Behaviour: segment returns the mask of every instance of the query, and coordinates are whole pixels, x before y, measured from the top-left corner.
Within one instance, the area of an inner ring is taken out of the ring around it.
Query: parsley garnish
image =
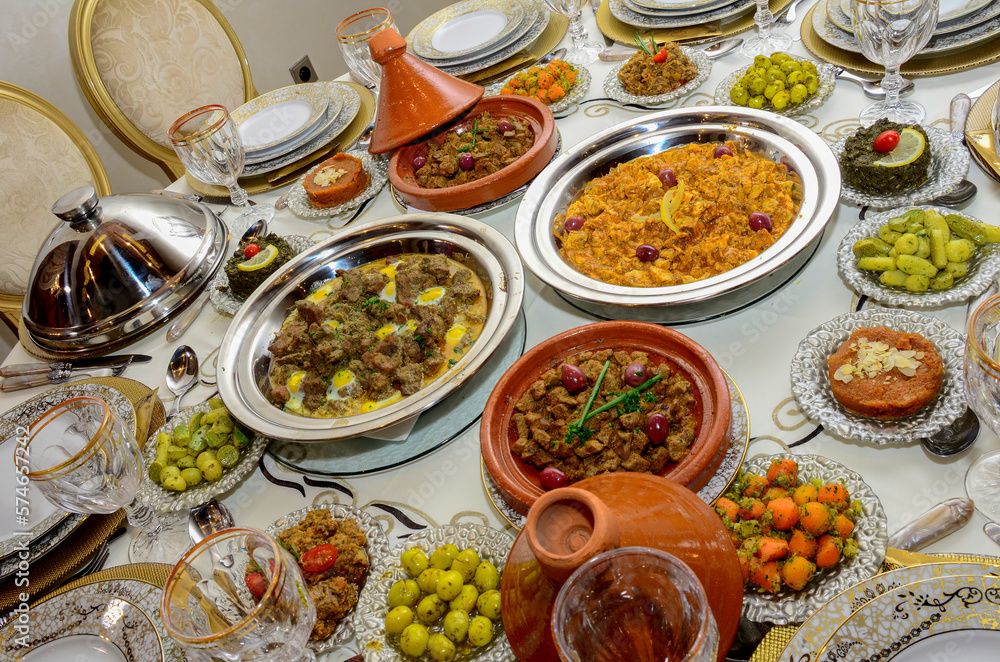
[[[478,127],[478,119],[476,119],[474,123],[473,134],[472,132],[473,140],[471,145],[464,145],[457,150],[460,153],[464,152],[468,152],[475,147],[477,135]]]
[[[380,301],[380,299],[378,296],[374,296],[366,300],[362,305],[362,309],[368,308],[368,307],[373,305]]]
[[[458,362],[454,359],[449,359],[448,363],[450,368],[452,366],[453,366]]]
[[[414,334],[413,338],[422,348],[426,348],[426,344],[422,334]]]
[[[588,413],[610,366],[610,359],[605,363],[593,388],[579,420],[570,424],[567,428],[565,439],[566,443],[572,443],[573,437],[577,437],[580,441],[581,446],[590,437],[593,432],[583,426],[588,417]]]
[[[657,400],[657,398],[653,393],[649,392],[643,396],[643,400],[648,403],[655,403]]]

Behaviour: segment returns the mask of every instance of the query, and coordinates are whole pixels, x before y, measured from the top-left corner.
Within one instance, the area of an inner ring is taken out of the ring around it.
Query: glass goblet
[[[554,12],[566,16],[570,19],[569,32],[572,38],[573,45],[562,59],[571,64],[585,66],[590,64],[597,60],[599,54],[604,51],[604,46],[598,42],[588,41],[589,36],[581,21],[581,8],[584,0],[543,0],[544,5]]]
[[[316,621],[316,610],[301,572],[295,560],[272,538],[262,531],[248,528],[232,528],[209,536],[188,551],[171,572],[161,597],[161,613],[167,634],[178,642],[192,662],[242,661],[267,662],[312,662],[316,656],[306,645]]]
[[[859,113],[862,126],[869,126],[879,119],[886,118],[894,122],[909,124],[919,124],[925,116],[925,110],[917,101],[900,101],[900,92],[903,82],[900,72],[901,66],[923,48],[931,38],[937,23],[939,0],[851,0],[853,28],[866,58],[886,68],[881,87],[886,91],[885,99],[867,106]]]
[[[740,47],[740,55],[752,59],[759,55],[769,56],[777,52],[787,51],[792,45],[793,39],[787,32],[777,31],[772,31],[774,16],[770,9],[768,0],[756,0],[756,11],[754,15],[754,20],[757,27],[757,34],[747,39]]]
[[[1000,293],[984,301],[971,315],[968,322],[964,363],[967,403],[994,432],[1000,433]],[[978,510],[995,521],[1000,521],[1000,450],[984,454],[968,468],[965,484],[967,492]]]
[[[624,547],[599,554],[579,567],[559,590],[551,616],[551,625],[560,659],[564,662],[579,660],[598,662],[618,660],[669,660],[677,662],[715,662],[718,653],[719,635],[717,626],[702,585],[692,570],[677,557],[656,549],[641,547]]]
[[[336,29],[336,37],[349,71],[363,84],[374,93],[380,85],[381,68],[372,58],[368,44],[368,40],[377,33],[387,29],[397,30],[392,15],[388,9],[374,8],[358,12],[343,20]]]
[[[225,107],[218,105],[209,105],[188,112],[174,123],[167,134],[175,151],[187,171],[198,180],[207,184],[226,187],[230,193],[232,204],[240,210],[239,216],[233,221],[232,232],[238,236],[252,224],[260,220],[268,221],[274,216],[274,207],[270,205],[251,205],[246,191],[237,184],[244,167],[245,153],[238,129]]]
[[[28,477],[49,501],[70,512],[89,514],[110,514],[124,507],[130,525],[139,529],[129,549],[130,562],[173,562],[190,546],[187,532],[173,519],[160,519],[151,508],[136,497],[144,470],[141,452],[132,432],[102,399],[92,396],[80,396],[57,405],[46,412],[31,425],[22,451],[28,459]]]

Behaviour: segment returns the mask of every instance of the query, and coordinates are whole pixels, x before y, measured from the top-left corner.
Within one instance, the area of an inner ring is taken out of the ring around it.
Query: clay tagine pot
[[[608,349],[646,352],[656,365],[668,364],[674,370],[680,370],[693,386],[697,403],[694,414],[698,422],[695,439],[687,455],[679,463],[668,463],[659,476],[680,484],[695,492],[708,482],[721,464],[729,447],[729,428],[731,420],[731,406],[729,390],[724,373],[708,351],[690,338],[674,330],[651,323],[614,321],[590,324],[561,333],[535,346],[514,363],[499,380],[485,407],[480,429],[481,449],[484,465],[506,500],[523,514],[547,491],[542,486],[537,468],[525,462],[510,449],[517,440],[517,431],[513,421],[515,404],[535,381],[570,357],[585,351]]]
[[[451,76],[414,56],[406,53],[406,40],[391,28],[375,34],[369,41],[369,47],[374,61],[382,67],[379,101],[369,152],[375,154],[387,152],[419,139],[441,126],[457,118],[474,106],[484,96],[484,87]]]
[[[550,619],[560,587],[572,571],[597,554],[615,547],[648,547],[672,554],[688,565],[702,584],[719,631],[719,662],[723,660],[735,637],[742,609],[743,583],[737,552],[719,516],[691,491],[675,483],[647,474],[625,472],[600,475],[577,482],[573,488],[555,489],[539,499],[529,512],[527,524],[514,544],[503,573],[501,587],[504,627],[518,660],[525,662],[558,662]]]

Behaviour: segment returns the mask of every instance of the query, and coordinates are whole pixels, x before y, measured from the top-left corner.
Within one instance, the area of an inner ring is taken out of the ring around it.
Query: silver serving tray
[[[479,221],[452,214],[423,212],[373,221],[336,236],[299,255],[261,285],[235,315],[220,348],[218,382],[221,397],[235,418],[268,437],[300,442],[327,441],[357,436],[403,421],[435,405],[461,385],[485,364],[511,330],[522,302],[524,286],[523,270],[514,247],[499,231]],[[454,367],[420,392],[379,410],[350,417],[323,419],[303,417],[279,409],[267,400],[271,355],[267,348],[294,302],[306,296],[314,286],[333,278],[337,269],[355,267],[380,258],[403,253],[442,253],[469,256],[465,262],[481,276],[490,298],[488,319],[479,337]]]
[[[702,320],[736,310],[762,298],[785,283],[808,261],[838,205],[841,187],[840,167],[827,144],[812,130],[788,118],[760,110],[712,106],[693,109],[677,109],[648,114],[612,127],[577,144],[553,162],[536,177],[519,205],[515,223],[515,242],[526,267],[575,306],[599,317],[673,323]],[[799,217],[773,246],[749,262],[718,276],[679,286],[643,288],[612,285],[585,276],[567,265],[557,250],[551,230],[552,219],[565,208],[586,182],[608,172],[615,164],[692,142],[713,142],[738,139],[777,162],[783,159],[800,174],[805,192]]]

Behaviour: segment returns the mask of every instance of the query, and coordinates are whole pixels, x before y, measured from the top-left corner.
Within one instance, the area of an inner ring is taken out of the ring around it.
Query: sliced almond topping
[[[869,342],[866,338],[862,338],[850,346],[855,352],[855,359],[850,363],[839,368],[834,377],[846,383],[850,379],[843,379],[855,375],[860,377],[873,378],[890,373],[894,368],[907,377],[915,376],[917,370],[922,364],[919,360],[924,353],[911,350],[901,351],[882,342]],[[886,382],[892,381],[891,376],[886,375]]]

